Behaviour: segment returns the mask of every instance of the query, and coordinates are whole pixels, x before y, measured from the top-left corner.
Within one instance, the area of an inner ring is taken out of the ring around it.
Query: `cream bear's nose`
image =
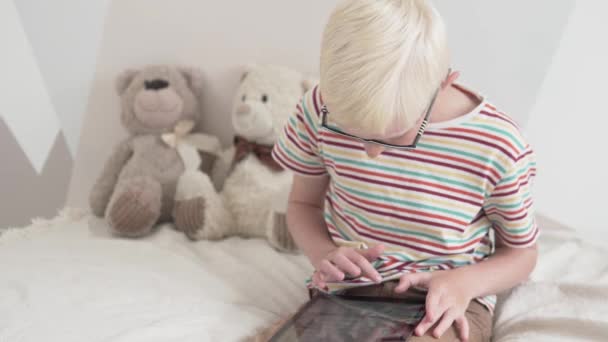
[[[236,114],[242,115],[249,114],[251,111],[251,106],[247,104],[242,104],[238,106],[236,110]]]

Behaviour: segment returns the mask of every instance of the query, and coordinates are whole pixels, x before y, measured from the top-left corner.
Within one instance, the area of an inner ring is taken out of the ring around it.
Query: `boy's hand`
[[[324,288],[327,282],[336,282],[343,281],[347,274],[353,277],[364,276],[369,278],[378,283],[382,280],[380,275],[370,263],[379,258],[382,254],[385,246],[379,245],[372,248],[364,250],[346,247],[339,247],[327,254],[327,256],[313,264],[317,271],[313,277],[313,282],[317,287]]]
[[[426,301],[426,314],[415,330],[415,333],[418,337],[423,335],[436,324],[437,324],[432,334],[435,338],[439,338],[454,324],[459,332],[461,341],[468,341],[469,335],[469,325],[465,313],[472,299],[461,277],[456,273],[452,271],[435,271],[437,272],[405,274],[401,277],[398,285],[395,289],[395,293],[402,293],[407,291],[411,287],[424,287],[428,289]]]

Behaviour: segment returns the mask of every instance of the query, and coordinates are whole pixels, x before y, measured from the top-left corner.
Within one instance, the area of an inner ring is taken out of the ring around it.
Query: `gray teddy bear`
[[[116,147],[90,194],[90,205],[94,214],[99,217],[105,217],[113,232],[120,236],[129,237],[141,237],[150,232],[157,223],[174,221],[178,230],[189,231],[201,224],[196,218],[204,211],[203,202],[196,198],[179,201],[175,201],[176,184],[186,168],[176,148],[163,140],[164,135],[172,134],[179,123],[185,120],[193,124],[192,129],[196,130],[200,124],[201,115],[200,98],[202,82],[200,73],[193,69],[168,66],[150,66],[140,70],[127,70],[119,76],[116,83],[117,91],[122,100],[122,123],[131,135]],[[211,136],[207,141],[211,142],[205,152],[200,152],[200,169],[207,174],[210,170],[215,160],[214,150],[220,150],[219,140]]]

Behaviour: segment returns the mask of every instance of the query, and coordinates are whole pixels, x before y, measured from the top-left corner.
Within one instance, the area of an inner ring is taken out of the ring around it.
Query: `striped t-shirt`
[[[536,173],[536,165],[533,152],[513,120],[483,99],[480,105],[470,113],[450,121],[430,124],[415,150],[386,150],[377,158],[368,157],[361,142],[335,134],[321,126],[321,110],[323,103],[319,88],[315,87],[307,93],[288,122],[273,151],[273,155],[278,163],[300,175],[313,176],[329,175],[330,183],[325,202],[324,215],[329,234],[337,245],[365,248],[380,244],[386,245],[386,252],[373,264],[386,282],[408,272],[420,272],[451,269],[481,262],[494,252],[494,234],[499,235],[508,247],[521,248],[532,246],[537,241],[538,231],[534,216],[531,183]],[[330,284],[324,290],[332,293],[349,288],[374,284],[369,278],[360,277]],[[477,299],[492,311],[495,304],[495,295]],[[328,124],[332,126],[330,114]]]

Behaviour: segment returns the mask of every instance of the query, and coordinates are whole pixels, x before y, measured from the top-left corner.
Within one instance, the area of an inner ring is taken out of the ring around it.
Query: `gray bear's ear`
[[[194,93],[198,95],[201,95],[203,91],[203,78],[201,70],[196,68],[188,67],[180,67],[179,69],[180,73],[184,76],[189,86]]]
[[[115,86],[117,91],[118,95],[122,95],[126,90],[129,86],[135,77],[140,71],[138,70],[132,69],[128,69],[124,71],[117,77],[117,78]]]
[[[254,64],[249,64],[244,67],[244,70],[241,76],[240,80],[241,84],[249,74],[250,72],[256,68],[256,65]]]

